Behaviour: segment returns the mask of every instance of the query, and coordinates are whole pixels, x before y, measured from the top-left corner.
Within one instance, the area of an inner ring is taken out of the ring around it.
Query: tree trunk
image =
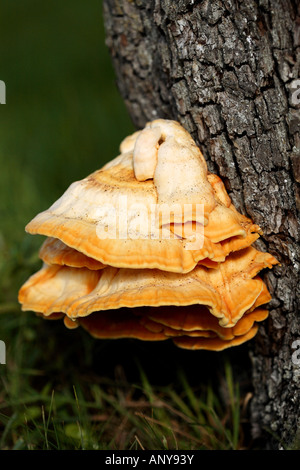
[[[265,449],[293,445],[300,426],[299,392],[300,384],[300,367],[295,348],[300,342],[300,321],[298,300],[299,296],[299,228],[297,214],[300,204],[299,190],[300,174],[299,154],[300,130],[300,82],[299,78],[300,58],[300,6],[295,0],[104,0],[104,11],[107,40],[117,77],[117,83],[135,125],[139,128],[155,118],[176,119],[190,132],[202,150],[211,171],[221,176],[236,207],[262,227],[264,233],[259,242],[259,247],[275,255],[281,264],[264,276],[273,297],[270,306],[270,317],[260,328],[255,340],[249,343],[252,366],[253,396],[251,408],[252,433],[254,438],[261,438]]]

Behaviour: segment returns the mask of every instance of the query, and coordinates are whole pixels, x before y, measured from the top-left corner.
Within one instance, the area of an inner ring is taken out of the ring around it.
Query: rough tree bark
[[[103,0],[107,40],[116,72],[118,85],[134,124],[140,129],[148,121],[159,117],[178,120],[193,136],[205,155],[209,169],[221,176],[235,205],[262,227],[264,234],[258,245],[275,255],[282,264],[264,275],[273,297],[270,307],[270,317],[260,329],[255,341],[251,342],[252,374],[254,393],[251,408],[252,433],[254,438],[263,438],[265,448],[291,445],[299,431],[300,417],[299,403],[300,367],[293,359],[293,342],[300,339],[299,290],[299,228],[297,214],[300,204],[299,182],[300,178],[300,110],[300,6],[295,0]]]

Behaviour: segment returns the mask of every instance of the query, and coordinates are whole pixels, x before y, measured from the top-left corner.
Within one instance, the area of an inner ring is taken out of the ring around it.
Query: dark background
[[[33,0],[2,0],[1,5],[0,32],[0,54],[1,60],[0,79],[6,82],[7,104],[1,106],[0,117],[0,214],[2,243],[9,244],[22,241],[24,234],[24,225],[38,212],[49,206],[73,181],[83,178],[117,155],[119,143],[133,128],[115,84],[114,75],[105,42],[102,15],[102,3],[98,0],[90,0],[86,3],[76,0],[41,2]]]

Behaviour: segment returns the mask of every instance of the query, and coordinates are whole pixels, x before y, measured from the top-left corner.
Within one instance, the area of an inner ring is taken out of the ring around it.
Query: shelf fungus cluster
[[[259,323],[268,317],[266,305],[272,298],[258,272],[271,267],[278,262],[271,254],[259,251],[252,246],[261,233],[259,226],[237,211],[232,203],[220,178],[208,172],[206,162],[191,136],[177,122],[159,119],[147,124],[145,128],[124,139],[120,146],[120,155],[102,168],[80,181],[73,183],[51,207],[35,217],[25,228],[29,233],[47,236],[39,252],[44,265],[20,288],[19,299],[23,310],[33,311],[45,318],[54,319],[62,318],[66,326],[71,329],[80,325],[96,338],[135,338],[148,341],[171,340],[180,348],[220,350],[240,344],[255,337]]]

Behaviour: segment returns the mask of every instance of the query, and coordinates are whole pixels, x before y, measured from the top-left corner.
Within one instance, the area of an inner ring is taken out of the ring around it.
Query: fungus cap
[[[179,124],[172,121],[157,120],[147,125],[145,129],[126,139],[121,148],[124,152],[99,170],[80,181],[73,183],[59,199],[47,210],[39,214],[27,225],[26,229],[29,233],[38,234],[57,239],[65,245],[104,265],[135,269],[159,269],[171,272],[189,272],[202,260],[208,258],[215,262],[222,262],[231,251],[250,245],[259,236],[260,228],[249,219],[238,213],[232,204],[223,184],[217,176],[208,174],[205,161],[201,153],[190,136]],[[150,154],[157,146],[157,161],[152,179],[141,181],[137,180],[134,166],[139,167],[139,161],[147,161],[146,151]],[[149,137],[149,131],[160,137],[152,149],[153,143]],[[56,248],[63,263],[62,245]],[[42,250],[42,257],[48,263],[45,246]],[[198,239],[198,244],[190,246],[194,236]],[[205,209],[198,212],[198,205]],[[145,149],[141,144],[146,140]],[[234,239],[236,243],[229,243]]]
[[[218,318],[221,325],[227,327],[235,325],[242,315],[254,305],[261,294],[266,299],[265,284],[257,275],[260,270],[267,267],[271,268],[277,261],[270,254],[260,252],[251,246],[228,256],[225,263],[220,263],[218,269],[209,269],[200,265],[187,274],[169,273],[158,270],[143,270],[121,269],[109,267],[99,270],[90,270],[86,268],[77,268],[55,265],[50,266],[46,265],[26,282],[20,290],[19,297],[23,309],[41,312],[46,315],[61,311],[71,318],[87,316],[96,311],[130,307],[174,305],[179,306],[197,304],[206,305],[212,314]]]
[[[89,176],[72,184],[61,197],[47,210],[36,216],[26,227],[28,233],[46,235],[39,254],[44,266],[26,281],[19,291],[19,299],[23,310],[31,310],[48,319],[62,319],[69,330],[81,326],[96,338],[133,338],[150,341],[172,340],[179,348],[221,350],[244,343],[256,335],[259,322],[267,318],[268,312],[263,306],[272,299],[266,285],[258,275],[263,268],[271,268],[279,262],[270,254],[259,251],[251,246],[262,233],[261,228],[236,210],[220,178],[208,172],[206,162],[189,133],[175,121],[158,119],[147,124],[145,128],[124,139],[120,146],[120,155]]]
[[[257,331],[258,327],[257,323],[266,319],[268,315],[268,311],[264,309],[257,309],[243,317],[234,328],[230,329],[220,327],[212,316],[213,322],[209,322],[209,330],[207,319],[203,319],[201,329],[189,331],[175,329],[150,320],[147,316],[147,308],[138,309],[138,313],[124,308],[119,310],[113,315],[109,312],[95,312],[86,317],[73,320],[64,315],[64,324],[69,329],[73,329],[80,326],[95,338],[100,339],[109,339],[132,338],[147,341],[155,341],[172,340],[177,346],[187,349],[205,349],[213,351],[220,351],[230,347],[239,345],[253,338]],[[52,314],[45,319],[56,319],[62,316],[61,314]],[[199,308],[198,317],[198,324],[201,324],[201,308]],[[183,316],[186,310],[191,307],[181,307]]]

